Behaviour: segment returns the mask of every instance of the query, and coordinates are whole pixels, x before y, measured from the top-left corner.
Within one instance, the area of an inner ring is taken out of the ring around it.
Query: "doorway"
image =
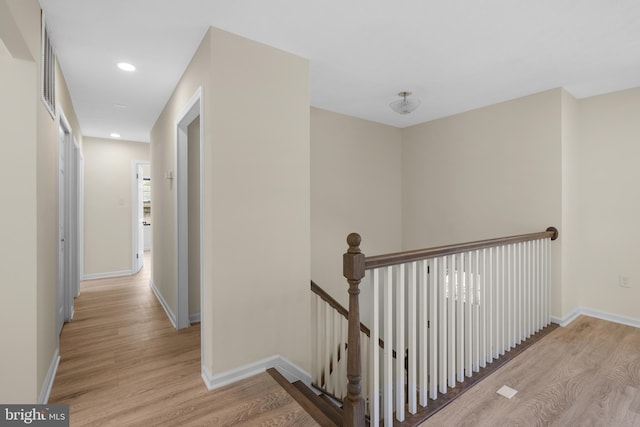
[[[58,263],[57,286],[56,329],[58,337],[62,329],[64,323],[72,319],[74,311],[74,299],[79,293],[80,268],[79,264],[81,233],[79,226],[82,216],[80,202],[80,196],[82,189],[82,158],[79,147],[73,138],[71,128],[61,110],[58,117]]]
[[[134,274],[139,272],[144,265],[145,252],[151,250],[151,194],[150,161],[135,160],[131,162],[132,180],[132,188],[131,192],[132,198],[132,211],[131,215],[132,221],[132,252],[132,270]]]
[[[192,323],[200,322],[203,313],[201,300],[203,276],[202,253],[202,217],[203,181],[202,177],[203,151],[203,128],[200,121],[202,109],[201,96],[201,89],[198,89],[179,118],[177,125],[176,185],[177,221],[177,308],[176,325],[178,329],[186,328]]]

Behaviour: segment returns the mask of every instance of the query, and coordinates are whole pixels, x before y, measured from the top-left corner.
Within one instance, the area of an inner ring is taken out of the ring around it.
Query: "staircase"
[[[323,393],[319,395],[308,387],[300,380],[291,383],[281,374],[274,368],[266,370],[294,399],[317,423],[323,427],[331,427],[342,426],[343,412],[341,406],[335,401],[327,396]]]
[[[558,231],[550,226],[547,231],[398,253],[368,257],[360,252],[360,236],[354,233],[348,237],[349,248],[344,257],[344,274],[349,284],[349,311],[315,284],[311,283],[313,324],[312,377],[313,386],[343,402],[343,408],[338,408],[331,399],[320,397],[301,383],[283,385],[320,425],[371,426],[417,425],[555,328],[550,322],[551,270],[551,240],[557,239]],[[361,302],[367,306],[369,318],[360,321],[360,281],[368,290],[368,297]]]

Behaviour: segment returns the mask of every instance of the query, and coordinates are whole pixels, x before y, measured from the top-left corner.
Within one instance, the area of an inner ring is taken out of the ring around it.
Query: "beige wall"
[[[0,341],[2,345],[0,369],[0,403],[35,402],[37,395],[37,380],[36,363],[37,353],[36,316],[36,290],[37,272],[33,263],[37,258],[37,229],[33,226],[37,221],[36,176],[35,160],[37,133],[35,123],[37,88],[34,83],[37,75],[35,62],[14,59],[0,40],[0,128],[4,140],[0,147],[0,157],[7,160],[0,172],[3,184],[3,208],[0,215],[3,224],[0,233],[3,244],[0,248],[0,274],[2,279],[2,297],[0,301]]]
[[[309,134],[308,63],[300,58],[216,29],[211,29],[204,39],[151,133],[153,177],[175,168],[175,124],[189,99],[200,85],[204,87],[204,118],[200,118],[204,131],[204,202],[203,257],[204,263],[202,328],[204,340],[204,367],[212,376],[280,353],[305,369],[309,370],[309,296],[308,285],[310,277]],[[175,311],[175,184],[164,179],[165,185],[154,186],[153,199],[162,216],[154,215],[154,282],[171,307]]]
[[[571,270],[570,266],[580,262],[580,255],[574,246],[576,242],[574,238],[579,231],[576,227],[578,220],[582,213],[579,207],[577,191],[580,187],[579,178],[577,172],[579,157],[580,143],[578,133],[579,118],[577,114],[578,102],[573,96],[563,89],[561,93],[562,157],[562,222],[559,240],[562,244],[561,253],[562,264],[561,281],[561,312],[563,316],[567,315],[579,305],[580,289],[572,278],[574,274]]]
[[[8,39],[21,59],[13,59],[3,45],[0,49],[0,110],[0,123],[7,142],[0,149],[2,158],[11,159],[5,166],[3,174],[7,172],[5,193],[8,209],[4,209],[0,215],[4,224],[10,224],[4,231],[3,241],[12,243],[4,249],[12,249],[0,257],[0,274],[11,279],[7,281],[0,306],[3,348],[0,370],[0,400],[4,403],[18,402],[22,403],[35,402],[43,396],[45,378],[52,364],[58,343],[56,333],[57,239],[57,120],[51,117],[40,100],[40,7],[36,0],[0,0],[3,28],[0,34]],[[64,111],[78,143],[82,144],[81,133],[62,73],[56,68],[56,100],[60,111]],[[14,260],[15,254],[21,255]]]
[[[403,243],[405,250],[544,230],[549,226],[562,227],[561,91],[557,89],[406,128],[403,132],[403,194],[402,209]],[[556,241],[553,248],[554,286],[552,298],[552,314],[561,315],[561,243]]]
[[[153,257],[152,281],[167,303],[171,312],[176,313],[177,286],[176,223],[176,206],[175,179],[166,179],[167,172],[176,173],[176,122],[183,113],[185,107],[199,87],[203,87],[203,98],[207,97],[209,92],[208,83],[210,68],[210,34],[207,32],[182,77],[151,131],[151,162],[153,166],[151,172],[152,183]],[[209,336],[208,324],[203,321],[201,326],[203,337]],[[207,122],[202,122],[206,132]],[[210,138],[205,134],[205,140],[209,142]],[[205,353],[205,358],[210,357],[209,353]],[[204,109],[208,108],[204,99]]]
[[[578,143],[574,150],[575,161],[572,168],[565,171],[571,178],[573,232],[568,250],[574,255],[566,261],[565,266],[568,270],[566,279],[579,295],[579,305],[634,318],[640,320],[640,266],[638,259],[640,252],[640,198],[638,191],[640,176],[638,161],[640,157],[640,88],[579,100],[577,108],[578,123],[577,128]],[[618,275],[629,276],[631,288],[621,288],[618,283]]]
[[[132,273],[132,267],[132,161],[150,161],[150,145],[146,143],[85,137],[83,150],[85,162],[85,220],[84,271],[85,275],[99,275],[113,273]]]
[[[311,107],[311,278],[346,307],[348,303],[347,285],[342,273],[342,255],[347,249],[346,238],[349,233],[358,232],[363,238],[361,247],[364,254],[375,255],[402,250],[402,202],[401,198],[402,160],[401,129],[371,122]]]

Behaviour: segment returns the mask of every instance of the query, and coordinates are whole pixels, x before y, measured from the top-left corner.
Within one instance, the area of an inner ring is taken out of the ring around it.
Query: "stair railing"
[[[403,423],[406,414],[417,414],[419,407],[426,408],[429,402],[491,363],[550,323],[550,242],[558,237],[558,230],[550,226],[545,232],[514,236],[371,257],[365,257],[360,250],[361,237],[355,233],[348,235],[349,250],[343,255],[344,275],[349,283],[347,393],[344,399],[344,426],[362,426],[366,424],[364,395],[368,396],[367,410],[371,425],[391,426],[395,420]],[[359,285],[366,273],[371,275],[371,300],[367,302],[373,308],[368,343],[368,366],[363,370],[362,362],[359,299]],[[381,355],[378,343],[381,338],[387,343]],[[393,357],[394,350],[400,354],[407,354],[407,360]],[[363,393],[363,371],[366,378],[367,392]]]

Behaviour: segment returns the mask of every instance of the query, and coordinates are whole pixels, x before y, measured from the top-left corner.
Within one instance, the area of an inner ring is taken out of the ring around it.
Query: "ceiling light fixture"
[[[112,133],[111,132],[110,137],[115,138],[119,138],[122,136],[118,133],[114,133],[116,132]]]
[[[117,64],[118,68],[119,68],[124,71],[132,72],[136,70],[136,67],[133,65],[129,63],[123,62],[121,62]]]
[[[403,115],[408,114],[412,112],[420,105],[421,101],[418,99],[406,99],[413,93],[406,91],[404,91],[397,94],[403,98],[395,101],[390,104],[390,108],[394,111],[398,113]]]

